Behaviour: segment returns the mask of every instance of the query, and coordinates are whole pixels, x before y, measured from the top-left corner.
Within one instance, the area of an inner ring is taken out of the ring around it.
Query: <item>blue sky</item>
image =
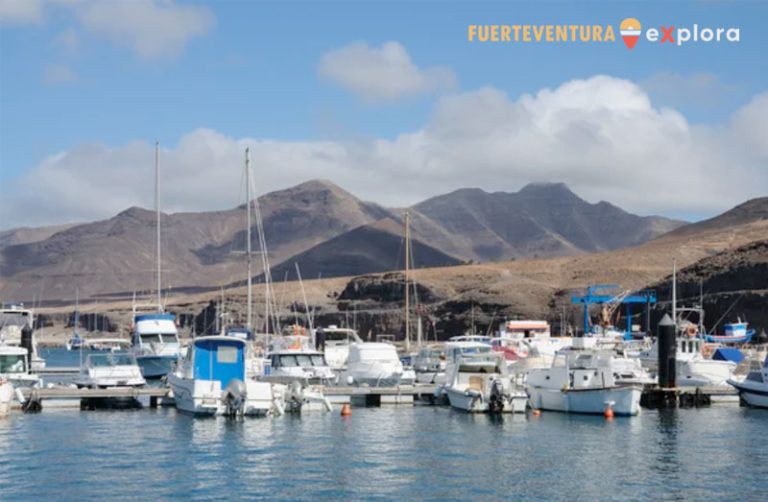
[[[547,2],[525,3],[497,2],[215,2],[148,2],[158,8],[189,8],[201,16],[178,29],[180,39],[155,39],[146,29],[111,28],[107,21],[82,9],[43,2],[37,10],[0,21],[0,194],[29,188],[44,159],[90,145],[116,150],[135,142],[150,143],[156,138],[173,150],[188,133],[204,128],[233,139],[274,140],[280,142],[357,142],[394,141],[401,135],[420,131],[433,121],[441,99],[490,87],[504,93],[511,102],[546,88],[554,89],[569,81],[604,75],[632,82],[649,95],[654,109],[669,107],[680,113],[692,128],[705,125],[711,135],[768,86],[768,67],[765,63],[767,2]],[[624,17],[637,17],[645,28],[655,26],[739,27],[740,43],[689,43],[679,47],[642,41],[630,52],[621,42],[602,44],[495,44],[467,43],[467,24],[612,24],[616,30]],[[358,42],[375,49],[390,41],[399,43],[419,69],[440,68],[451,74],[453,81],[392,98],[371,100],[318,70],[325,54]],[[1,227],[105,216],[115,208],[86,211],[45,207],[49,213],[25,219],[28,201],[10,201],[3,210]],[[722,204],[696,205],[655,204],[645,211],[695,218],[709,216],[739,197],[737,187],[733,196]],[[509,178],[488,178],[482,188],[515,189],[531,179],[512,171]],[[409,198],[383,197],[382,203],[411,203],[435,193],[429,188],[411,187]],[[744,198],[767,190],[762,177],[757,187],[745,188]],[[202,203],[199,208],[177,202],[173,209],[211,209],[218,204]],[[606,186],[605,198],[622,206],[622,196],[610,197],[613,186]],[[0,13],[15,11],[8,0],[0,0]],[[355,189],[360,179],[333,180]],[[765,160],[760,152],[748,161],[758,164]],[[126,25],[144,21],[123,15]],[[275,180],[264,188],[277,188],[286,181]],[[459,176],[446,189],[462,184]],[[375,195],[375,189],[363,190],[363,195]],[[473,185],[473,177],[467,175],[465,185]],[[637,203],[629,208],[643,212]]]

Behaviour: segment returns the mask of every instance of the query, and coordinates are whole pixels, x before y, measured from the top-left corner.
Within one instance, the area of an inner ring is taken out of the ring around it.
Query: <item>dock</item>
[[[435,388],[434,384],[416,384],[391,387],[358,387],[352,386],[324,387],[323,392],[332,404],[349,404],[355,406],[371,406],[412,404],[422,396],[433,395]]]
[[[25,402],[21,405],[21,409],[26,412],[37,412],[42,410],[44,400],[69,401],[77,401],[80,409],[90,409],[89,403],[99,400],[111,399],[116,400],[124,400],[148,398],[151,408],[156,408],[160,400],[168,397],[170,389],[161,387],[121,388],[103,388],[50,387],[52,388],[25,388],[19,389],[24,396]]]
[[[714,403],[739,403],[738,391],[731,387],[680,387],[670,388],[648,387],[643,392],[641,399],[641,406],[647,408],[697,407],[708,406]]]

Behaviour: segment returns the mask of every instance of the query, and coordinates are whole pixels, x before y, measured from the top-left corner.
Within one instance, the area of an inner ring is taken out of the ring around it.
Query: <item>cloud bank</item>
[[[249,145],[259,192],[287,187],[312,178],[327,178],[366,199],[392,206],[410,205],[430,196],[473,185],[490,191],[515,190],[532,181],[564,181],[578,194],[592,201],[607,200],[639,214],[712,215],[752,197],[768,195],[768,93],[759,94],[722,124],[711,126],[692,125],[675,109],[655,107],[643,88],[630,81],[600,75],[584,80],[574,80],[513,99],[492,86],[439,98],[425,126],[390,140],[315,142],[266,141],[255,138],[232,138],[209,129],[194,130],[161,151],[163,208],[168,211],[197,211],[228,208],[239,203],[244,149]],[[153,207],[153,144],[145,140],[114,147],[97,144],[80,145],[47,158],[25,174],[7,196],[0,211],[0,225],[5,228],[31,224],[38,225],[109,217],[131,205]]]

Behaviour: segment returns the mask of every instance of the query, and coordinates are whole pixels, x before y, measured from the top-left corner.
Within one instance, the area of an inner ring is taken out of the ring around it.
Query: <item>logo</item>
[[[636,18],[625,18],[620,25],[620,34],[625,44],[629,49],[633,49],[640,37],[641,33],[641,24]]]

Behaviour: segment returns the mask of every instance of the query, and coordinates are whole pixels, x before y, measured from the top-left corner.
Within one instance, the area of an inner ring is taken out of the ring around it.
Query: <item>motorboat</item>
[[[197,338],[189,348],[185,357],[167,377],[178,410],[198,416],[231,415],[265,415],[273,413],[283,414],[284,408],[283,396],[273,391],[273,387],[270,383],[257,381],[246,377],[246,341],[234,337],[217,335]]]
[[[130,340],[119,338],[90,338],[85,340],[84,347],[93,352],[118,352],[129,351],[131,344]]]
[[[738,381],[730,378],[727,383],[735,388],[738,392],[741,400],[749,406],[764,408],[768,408],[768,357],[766,357],[761,367],[753,370],[749,372],[744,380]]]
[[[334,325],[323,328],[318,328],[315,332],[315,337],[316,349],[324,353],[327,362],[332,370],[339,372],[345,369],[350,351],[350,345],[363,342],[355,330],[347,328],[340,328]]]
[[[289,384],[297,381],[306,384],[317,384],[330,385],[336,382],[337,376],[328,364],[323,353],[310,347],[308,337],[300,336],[283,336],[274,338],[269,354],[269,374],[264,376],[263,380]]]
[[[676,338],[676,366],[677,373],[676,378],[678,386],[708,387],[720,387],[727,386],[728,379],[733,379],[733,373],[737,366],[735,362],[724,360],[715,360],[704,355],[705,351],[715,351],[712,347],[705,344],[704,340],[697,336],[697,331],[686,329],[683,335]],[[653,374],[657,372],[658,360],[658,341],[654,341],[651,348],[640,353],[640,359],[643,365]]]
[[[615,415],[637,415],[640,411],[640,400],[643,386],[632,384],[622,384],[615,376],[617,369],[614,365],[612,355],[604,350],[596,350],[596,340],[592,338],[575,338],[572,347],[558,352],[550,368],[532,369],[528,371],[526,386],[532,408],[572,413],[603,414],[610,408]]]
[[[400,384],[404,373],[404,369],[399,357],[395,346],[387,343],[373,342],[360,342],[349,345],[349,354],[345,370],[341,374],[340,382],[361,386],[396,386]]]
[[[142,377],[140,369],[133,354],[129,352],[109,352],[88,354],[80,370],[79,376],[75,378],[73,383],[79,388],[98,388],[141,387],[146,384],[146,380]]]
[[[499,337],[491,342],[498,352],[502,352],[510,366],[520,370],[549,367],[558,351],[571,346],[573,337],[552,337],[549,323],[544,320],[513,320],[505,323],[499,333]]]
[[[39,376],[30,372],[30,366],[28,362],[28,353],[27,348],[10,345],[0,344],[0,378],[8,382],[15,388],[23,387],[28,388],[40,387],[41,381]]]
[[[415,375],[415,382],[425,384],[435,384],[440,376],[445,377],[446,360],[445,347],[436,345],[423,346],[412,359],[412,365]]]
[[[134,321],[133,332],[131,341],[132,349],[144,378],[149,379],[158,379],[166,376],[181,357],[181,345],[179,341],[174,314],[156,311],[147,313],[141,313],[142,306],[134,305]]]
[[[463,411],[475,413],[494,413],[525,412],[527,401],[527,396],[523,390],[515,386],[507,371],[507,365],[502,355],[497,352],[484,352],[459,354],[447,373],[443,391],[452,407]]]
[[[38,347],[34,331],[34,318],[33,311],[25,308],[22,303],[4,303],[0,305],[0,343],[4,343],[8,345],[27,348],[29,367],[32,371],[37,371],[45,368],[45,361],[39,354]]]

